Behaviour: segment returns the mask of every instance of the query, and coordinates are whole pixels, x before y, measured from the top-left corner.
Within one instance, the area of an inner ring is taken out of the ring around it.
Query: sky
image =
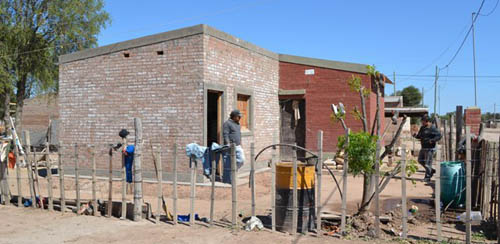
[[[454,60],[449,64],[464,39],[472,21],[472,13],[478,11],[482,0],[426,0],[412,1],[390,0],[369,1],[351,0],[308,1],[286,0],[216,0],[208,1],[105,0],[105,10],[110,13],[111,22],[97,37],[100,46],[199,24],[206,24],[264,48],[279,53],[316,58],[375,65],[378,70],[392,79],[395,73],[397,90],[411,85],[424,90],[424,102],[433,112],[434,102],[434,76],[437,65],[439,69],[437,112],[441,114],[455,110],[457,105],[468,107],[474,106],[474,94],[472,34],[468,38]],[[487,16],[479,16],[475,24],[475,35],[477,90],[477,105],[484,112],[493,112],[496,102],[496,111],[500,112],[500,18],[500,6],[495,9],[498,0],[486,0],[480,13]],[[392,94],[394,87],[388,84],[385,94]]]

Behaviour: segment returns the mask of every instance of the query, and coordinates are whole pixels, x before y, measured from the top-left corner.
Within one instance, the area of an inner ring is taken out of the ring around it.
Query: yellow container
[[[293,189],[293,164],[290,162],[280,162],[282,163],[277,163],[276,168],[276,189]],[[297,189],[314,189],[315,181],[315,165],[307,165],[303,163],[297,163]]]

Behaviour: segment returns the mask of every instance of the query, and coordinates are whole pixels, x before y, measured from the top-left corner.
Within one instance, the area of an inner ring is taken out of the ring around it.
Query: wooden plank
[[[108,182],[108,201],[106,207],[107,212],[106,217],[110,218],[112,215],[112,196],[113,184],[112,177],[113,179],[112,156],[113,156],[112,147],[111,148],[110,146],[108,156],[109,154],[109,163]]]
[[[298,204],[297,183],[297,155],[296,148],[293,149],[292,155],[293,171],[292,169],[293,178],[293,182],[292,203],[292,229],[291,234],[294,235],[297,233],[298,217]]]
[[[77,210],[79,210],[81,206],[80,192],[79,177],[79,159],[78,150],[78,146],[79,145],[75,144],[75,178],[76,200],[76,204]],[[77,212],[78,214],[78,211]]]
[[[60,197],[61,201],[60,205],[61,207],[61,211],[63,214],[66,210],[65,188],[65,184],[64,182],[65,178],[64,167],[62,157],[62,153],[63,145],[61,141],[60,143],[58,153],[58,167],[59,179]],[[97,205],[94,209],[96,209]],[[98,211],[94,211],[94,213],[96,212]]]
[[[446,153],[443,153],[443,158],[444,156],[445,160],[448,160],[448,156],[446,152],[448,151],[448,141],[447,124],[445,119],[442,124],[443,130],[443,140],[439,142],[443,145],[443,149],[442,150]]]
[[[437,157],[435,171],[436,169],[435,178],[435,196],[434,196],[436,220],[437,236],[437,242],[441,242],[442,237],[441,228],[442,230],[441,220],[440,215],[441,217],[441,206],[440,202],[441,190],[441,186],[440,175],[442,154],[441,149],[438,145],[438,148],[436,157],[436,159]]]
[[[176,143],[174,143],[173,150],[173,209],[174,221],[173,219],[174,224],[177,224],[178,220],[177,205],[177,200],[178,196],[177,189],[177,147],[178,147]]]
[[[31,150],[30,135],[29,131],[23,131],[25,140],[26,150],[26,159],[25,159],[27,163],[27,173],[29,181],[29,185],[30,193],[32,203],[31,207],[36,208],[36,194],[34,186],[33,175],[32,165],[32,161],[30,161],[29,156],[31,154]]]
[[[216,154],[211,151],[212,155],[211,159],[213,160],[210,162],[211,166],[211,188],[210,207],[210,227],[214,226],[213,225],[215,202],[215,190],[216,170],[216,164],[214,160]]]
[[[91,146],[92,167],[92,201],[91,203],[94,210],[93,213],[94,216],[97,216],[97,208],[98,210],[96,191],[96,186],[97,182],[96,173],[97,169],[96,164],[96,150],[94,145]]]
[[[471,243],[471,144],[470,127],[466,125],[465,129],[466,145],[466,243],[469,244]]]
[[[122,158],[122,165],[121,169],[122,181],[121,187],[122,185],[122,198],[121,211],[121,215],[120,219],[125,221],[127,214],[127,206],[126,195],[127,191],[126,172],[125,154],[127,146],[127,140],[126,138],[122,138],[122,150],[121,154]]]
[[[449,123],[449,138],[448,136],[449,144],[449,149],[448,147],[449,152],[448,153],[450,162],[455,160],[455,155],[454,151],[455,147],[455,143],[453,134],[454,122],[454,117],[453,114],[450,118]]]
[[[317,235],[320,236],[322,231],[321,212],[323,208],[322,204],[321,203],[322,175],[323,163],[323,131],[321,130],[319,131],[318,132],[318,160],[316,172],[317,172],[317,176],[316,197],[316,223]]]
[[[232,194],[232,228],[237,231],[237,214],[236,216],[237,210],[237,181],[236,176],[237,178],[236,169],[236,152],[235,145],[233,142],[231,145],[231,153],[230,151],[231,159],[231,174]]]
[[[342,199],[341,212],[342,217],[341,218],[341,234],[346,236],[347,232],[346,226],[347,206],[347,182],[349,165],[348,154],[349,153],[345,152],[344,155],[343,179]],[[347,147],[349,143],[349,138],[350,130],[351,129],[347,128],[346,133],[346,139],[345,146]]]
[[[197,164],[196,160],[192,157],[190,157],[190,168],[191,172],[190,185],[190,224],[192,226],[194,226],[195,217],[195,213],[194,209],[196,194],[196,174]]]
[[[271,212],[272,210],[271,217],[272,218],[271,223],[272,231],[276,231],[276,197],[275,199],[276,193],[276,164],[278,159],[277,158],[277,152],[276,147],[273,147],[272,153],[271,166]],[[273,145],[278,143],[278,137],[276,131],[273,135]]]
[[[401,167],[401,171],[402,199],[401,210],[402,208],[402,224],[403,228],[402,233],[402,238],[405,239],[407,238],[408,229],[407,222],[408,218],[407,215],[408,211],[407,204],[406,183],[406,145],[404,144],[403,143],[402,148]]]
[[[143,137],[142,139],[143,133],[142,122],[140,118],[134,118],[135,136],[135,141],[134,164],[134,169],[133,167],[134,176],[134,221],[140,221],[142,218],[143,194],[142,191],[142,163]]]
[[[251,197],[251,216],[256,216],[255,210],[256,206],[255,199],[256,195],[255,188],[255,158],[254,160],[255,154],[255,146],[253,142],[252,142],[250,146],[251,166],[250,173],[250,177]]]
[[[377,140],[376,151],[375,174],[375,224],[375,234],[376,238],[380,238],[380,189],[380,185],[378,184],[380,175],[380,156],[381,144],[380,139]]]
[[[52,165],[50,159],[50,146],[49,139],[51,138],[48,138],[46,142],[46,150],[45,154],[47,171],[48,194],[48,209],[49,211],[53,211],[53,196],[52,185],[53,187],[52,180],[52,169],[51,171]],[[50,129],[49,132],[50,134]]]
[[[10,189],[8,181],[8,170],[7,163],[8,163],[6,159],[6,162],[1,162],[0,165],[0,185],[2,193],[2,197],[1,199],[4,205],[10,205]]]
[[[158,195],[157,206],[157,213],[155,214],[155,218],[157,225],[160,221],[161,211],[163,195],[162,184],[162,174],[163,174],[162,170],[161,151],[161,146],[160,146],[156,154],[157,154],[158,165],[157,170],[157,185],[158,183],[157,190]],[[167,213],[167,217],[168,219],[168,215]]]

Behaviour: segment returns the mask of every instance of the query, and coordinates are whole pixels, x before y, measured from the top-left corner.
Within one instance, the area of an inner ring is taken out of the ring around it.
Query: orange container
[[[9,152],[8,157],[9,160],[8,167],[12,169],[14,168],[16,163],[16,159],[14,154],[13,152]]]

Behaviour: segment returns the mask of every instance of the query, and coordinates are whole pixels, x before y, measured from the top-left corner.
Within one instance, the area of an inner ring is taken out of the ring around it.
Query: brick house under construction
[[[184,153],[184,146],[193,142],[203,145],[222,140],[222,124],[228,117],[231,110],[238,107],[243,113],[242,124],[242,143],[249,161],[250,143],[254,142],[257,150],[272,143],[274,134],[280,134],[280,115],[286,115],[280,107],[280,99],[303,99],[307,104],[301,104],[303,138],[291,138],[300,145],[316,151],[316,134],[319,129],[325,130],[325,149],[333,151],[337,136],[341,134],[339,125],[329,124],[330,103],[344,102],[350,111],[360,98],[348,89],[346,83],[352,72],[361,75],[367,84],[366,66],[353,64],[347,65],[356,69],[343,69],[343,64],[331,66],[335,62],[276,54],[205,25],[185,28],[64,55],[59,58],[59,140],[63,143],[96,144],[107,144],[119,141],[118,130],[126,128],[133,132],[133,117],[142,118],[143,137],[146,142],[143,165],[146,171],[154,169],[150,158],[149,143],[162,144],[164,172],[171,172],[172,147],[175,142],[180,146],[179,180],[189,180],[188,159]],[[374,116],[374,100],[371,94],[367,108],[371,121]],[[304,69],[316,69],[315,76],[304,77]],[[357,128],[360,123],[352,121],[348,114],[348,122]],[[114,164],[117,169],[122,165],[119,160]],[[281,135],[292,130],[282,128]],[[105,164],[106,157],[102,157],[99,164]],[[262,159],[271,157],[267,153]]]

